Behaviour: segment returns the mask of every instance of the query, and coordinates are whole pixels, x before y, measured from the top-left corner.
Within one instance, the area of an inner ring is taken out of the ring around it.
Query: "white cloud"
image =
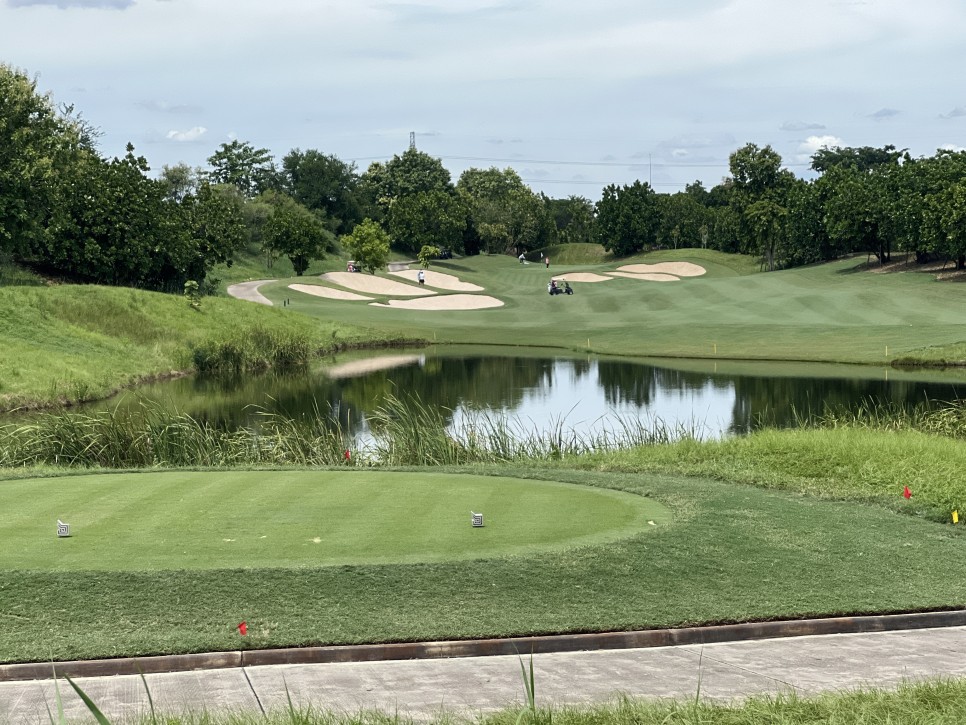
[[[951,143],[949,144],[945,144],[939,147],[941,150],[950,151],[958,153],[966,151],[966,147],[956,145]]]
[[[207,131],[206,127],[198,126],[184,131],[172,130],[165,135],[167,139],[177,142],[194,142],[199,140],[204,136]]]
[[[813,155],[819,150],[823,148],[828,148],[845,147],[844,141],[840,138],[830,135],[825,135],[821,136],[810,136],[798,146],[798,154],[796,158],[799,163],[804,163],[810,160]]]

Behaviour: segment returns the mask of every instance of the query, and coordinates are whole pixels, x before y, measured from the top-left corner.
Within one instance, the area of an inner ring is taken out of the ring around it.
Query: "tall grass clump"
[[[309,336],[304,332],[256,326],[246,330],[236,330],[222,337],[207,340],[197,345],[192,352],[192,360],[195,368],[202,373],[257,371],[272,368],[288,368],[307,365],[316,350]]]
[[[803,419],[799,421],[799,428],[815,427],[828,429],[841,428],[861,428],[873,430],[914,430],[929,434],[958,439],[966,439],[966,401],[940,402],[925,401],[909,408],[889,403],[864,402],[855,408],[829,408],[811,421]]]
[[[350,441],[336,420],[321,415],[298,421],[267,413],[259,414],[256,425],[235,430],[224,430],[186,414],[168,412],[158,406],[143,405],[132,411],[114,410],[96,413],[41,414],[30,423],[0,425],[0,467],[17,467],[41,465],[112,468],[256,465],[330,465],[343,462],[343,453]]]
[[[499,463],[529,460],[558,460],[564,457],[630,446],[656,445],[684,439],[700,438],[700,426],[693,424],[668,425],[658,419],[618,418],[613,426],[599,426],[591,432],[582,432],[567,424],[566,416],[552,418],[544,426],[503,415],[486,412],[469,413],[453,424],[448,423],[444,412],[452,415],[454,411],[428,406],[416,396],[399,397],[390,393],[369,419],[375,441],[373,452],[376,461],[388,465],[457,465],[467,463]]]

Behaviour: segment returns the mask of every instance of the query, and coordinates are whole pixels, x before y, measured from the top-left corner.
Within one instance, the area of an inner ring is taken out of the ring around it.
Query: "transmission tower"
[[[416,150],[415,134],[414,130],[410,132],[409,142],[409,146],[410,150]]]

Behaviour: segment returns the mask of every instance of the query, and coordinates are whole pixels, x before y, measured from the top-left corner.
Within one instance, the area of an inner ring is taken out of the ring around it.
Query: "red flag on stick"
[[[241,636],[247,636],[247,622],[243,621],[237,625],[237,628]]]
[[[903,493],[903,497],[907,500],[911,498],[912,494],[912,493],[908,486],[904,486]]]

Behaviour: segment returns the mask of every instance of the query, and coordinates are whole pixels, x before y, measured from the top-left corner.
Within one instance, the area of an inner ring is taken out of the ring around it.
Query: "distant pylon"
[[[410,134],[409,147],[411,150],[415,150],[416,148],[415,136],[415,132],[411,130]]]

